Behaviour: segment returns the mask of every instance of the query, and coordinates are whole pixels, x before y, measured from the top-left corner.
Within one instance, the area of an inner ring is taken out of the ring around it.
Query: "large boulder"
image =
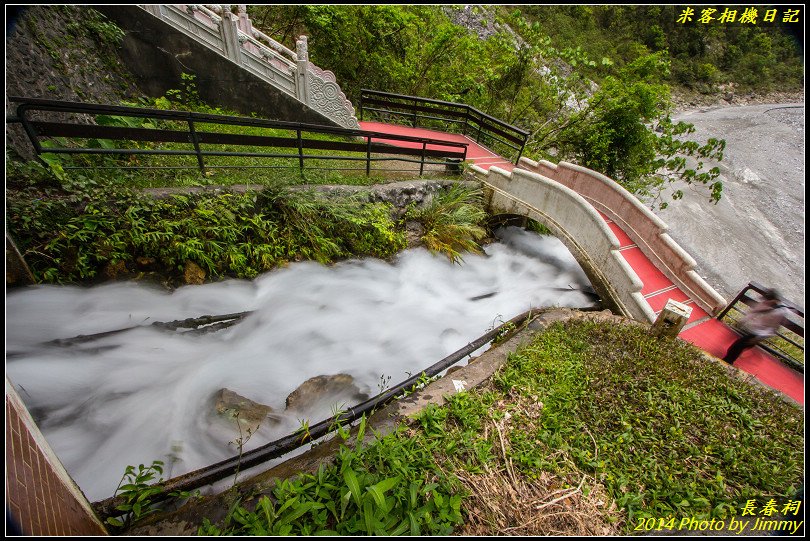
[[[215,410],[220,416],[234,422],[238,421],[245,429],[249,428],[254,430],[274,412],[271,407],[258,403],[238,394],[226,388],[222,388],[214,395]]]
[[[302,384],[289,395],[286,400],[286,409],[298,412],[327,413],[334,405],[343,406],[352,406],[369,398],[367,394],[361,392],[355,383],[352,376],[347,374],[317,376],[309,379]]]

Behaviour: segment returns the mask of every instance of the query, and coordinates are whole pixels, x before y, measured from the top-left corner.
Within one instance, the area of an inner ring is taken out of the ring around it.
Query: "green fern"
[[[486,236],[486,230],[479,225],[487,218],[481,200],[481,190],[477,188],[469,188],[459,184],[454,184],[447,190],[437,193],[426,206],[409,210],[407,217],[421,222],[425,229],[422,241],[429,250],[447,255],[454,263],[462,261],[462,253],[467,252],[479,254],[483,252],[478,242]]]

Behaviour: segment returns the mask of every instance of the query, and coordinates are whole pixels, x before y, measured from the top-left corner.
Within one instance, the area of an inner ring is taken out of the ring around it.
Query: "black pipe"
[[[292,434],[253,450],[200,469],[190,472],[155,485],[163,488],[163,492],[153,497],[155,502],[167,499],[170,492],[177,491],[190,491],[203,486],[208,485],[241,471],[282,456],[329,433],[336,423],[349,424],[398,397],[404,391],[411,389],[424,374],[429,377],[434,376],[458,362],[498,336],[505,330],[511,330],[531,318],[534,311],[530,310],[504,323],[436,363],[427,369],[392,388],[347,410],[337,417],[324,420],[311,427],[306,434]],[[103,518],[116,515],[115,507],[124,501],[120,498],[113,497],[92,504],[96,511]]]

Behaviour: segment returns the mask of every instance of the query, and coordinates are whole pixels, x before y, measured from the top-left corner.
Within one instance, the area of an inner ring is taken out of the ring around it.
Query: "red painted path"
[[[509,171],[513,169],[514,165],[502,157],[479,145],[472,139],[464,135],[436,131],[420,128],[412,128],[404,126],[373,122],[361,121],[360,125],[363,130],[385,133],[395,135],[404,135],[414,137],[421,137],[469,144],[466,159],[486,169],[494,165]],[[421,148],[421,144],[417,143],[399,142],[394,143],[390,140],[372,138],[373,142],[392,144],[408,148]],[[454,150],[460,150],[455,147],[443,147],[439,145],[426,145],[428,150],[440,150],[446,148]]]
[[[620,243],[620,252],[636,273],[643,283],[642,294],[657,316],[669,298],[684,303],[692,308],[692,314],[680,337],[718,358],[722,358],[728,346],[738,337],[730,327],[713,318],[698,306],[651,262],[620,227],[600,212],[602,217],[613,231]],[[783,393],[804,405],[804,376],[757,347],[744,351],[734,364],[736,368],[751,374],[763,383]],[[466,136],[424,129],[372,122],[361,122],[361,129],[400,135],[432,138],[469,144],[467,156],[469,160],[485,169],[494,165],[511,172],[516,166]],[[441,148],[441,145],[429,145],[428,148]],[[389,140],[379,141],[391,144]]]

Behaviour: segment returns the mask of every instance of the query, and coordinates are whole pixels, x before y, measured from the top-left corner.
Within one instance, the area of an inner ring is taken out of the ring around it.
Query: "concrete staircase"
[[[360,129],[354,108],[340,88],[332,72],[320,69],[308,61],[307,36],[300,36],[294,52],[253,27],[243,5],[238,5],[235,15],[228,5],[137,5],[141,9],[159,19],[184,35],[211,50],[301,103],[330,122],[346,128]]]

